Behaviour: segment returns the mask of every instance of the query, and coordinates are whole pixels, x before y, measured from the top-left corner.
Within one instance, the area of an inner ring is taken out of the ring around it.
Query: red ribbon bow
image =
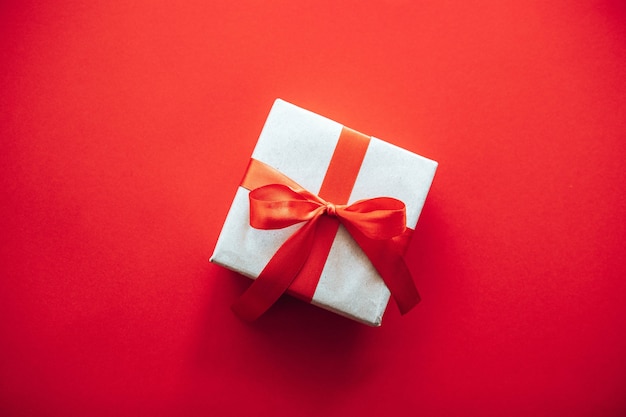
[[[358,201],[350,205],[336,205],[326,201],[320,197],[302,189],[297,191],[287,186],[280,184],[271,184],[252,190],[249,195],[250,205],[250,223],[252,227],[259,229],[280,229],[304,221],[313,221],[325,214],[332,217],[337,217],[341,224],[353,226],[369,239],[384,240],[400,235],[406,230],[406,212],[404,203],[394,198],[382,197]]]
[[[254,188],[249,194],[250,206],[250,226],[260,229],[280,229],[302,222],[307,222],[291,236],[278,250],[255,281],[233,306],[233,310],[241,317],[247,320],[254,320],[266,311],[288,289],[298,275],[308,273],[305,265],[309,259],[317,235],[324,233],[324,221],[337,221],[344,226],[369,259],[384,281],[403,315],[418,303],[420,299],[402,255],[401,247],[398,243],[406,234],[406,211],[404,203],[394,198],[382,197],[358,201],[350,205],[335,205],[285,179],[291,186],[275,183]],[[257,161],[253,160],[252,170],[272,169]]]

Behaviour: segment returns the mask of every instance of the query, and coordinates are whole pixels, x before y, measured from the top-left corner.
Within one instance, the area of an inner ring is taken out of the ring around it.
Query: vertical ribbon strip
[[[281,173],[257,160],[251,160],[241,185],[250,190],[250,223],[252,227],[263,229],[279,229],[301,222],[307,222],[284,242],[257,278],[243,295],[233,304],[233,309],[242,319],[253,320],[259,317],[287,291],[307,301],[311,301],[339,226],[343,225],[368,257],[383,279],[403,314],[409,311],[420,299],[402,255],[410,236],[411,229],[405,227],[405,206],[401,201],[387,197],[358,201],[350,206],[346,206],[370,140],[368,136],[344,127],[342,131],[318,195],[312,194]]]

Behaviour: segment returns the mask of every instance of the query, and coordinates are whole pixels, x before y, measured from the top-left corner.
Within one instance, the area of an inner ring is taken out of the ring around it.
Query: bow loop
[[[321,200],[312,194],[305,191],[306,190],[297,191],[285,185],[279,184],[271,184],[252,190],[249,195],[250,207],[250,223],[252,227],[259,229],[281,229],[303,221],[307,221],[322,213],[325,206]]]
[[[406,231],[406,209],[405,205],[402,201],[388,197],[380,197],[371,199],[363,200],[358,201],[344,208],[338,209],[338,217],[352,224],[362,233],[370,239],[381,240],[386,240],[400,235]]]

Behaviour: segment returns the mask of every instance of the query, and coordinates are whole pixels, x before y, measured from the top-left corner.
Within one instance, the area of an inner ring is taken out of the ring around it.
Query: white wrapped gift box
[[[277,98],[270,112],[252,155],[256,159],[274,168],[311,192],[318,194],[343,127],[338,123]],[[380,326],[391,293],[369,260],[346,230],[340,225],[311,301],[315,305],[369,325]],[[379,197],[392,197],[406,203],[407,228],[414,229],[437,168],[438,163],[372,137],[368,146],[347,204],[364,199]],[[258,276],[279,248],[302,224],[298,224],[277,230],[261,230],[250,227],[248,190],[239,186],[210,261],[254,279]]]

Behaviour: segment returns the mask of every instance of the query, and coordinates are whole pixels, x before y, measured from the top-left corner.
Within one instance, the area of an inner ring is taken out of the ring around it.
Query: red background
[[[3,2],[0,8],[1,265],[0,296],[0,414],[9,416],[186,415],[350,416],[355,415],[488,416],[626,416],[626,195],[626,7],[622,1],[483,2],[315,1],[179,2]],[[239,181],[272,102],[279,97],[441,162],[407,258],[424,301],[404,318],[390,305],[382,328],[369,328],[286,297],[255,324],[242,323],[228,308],[250,281],[207,262]]]

